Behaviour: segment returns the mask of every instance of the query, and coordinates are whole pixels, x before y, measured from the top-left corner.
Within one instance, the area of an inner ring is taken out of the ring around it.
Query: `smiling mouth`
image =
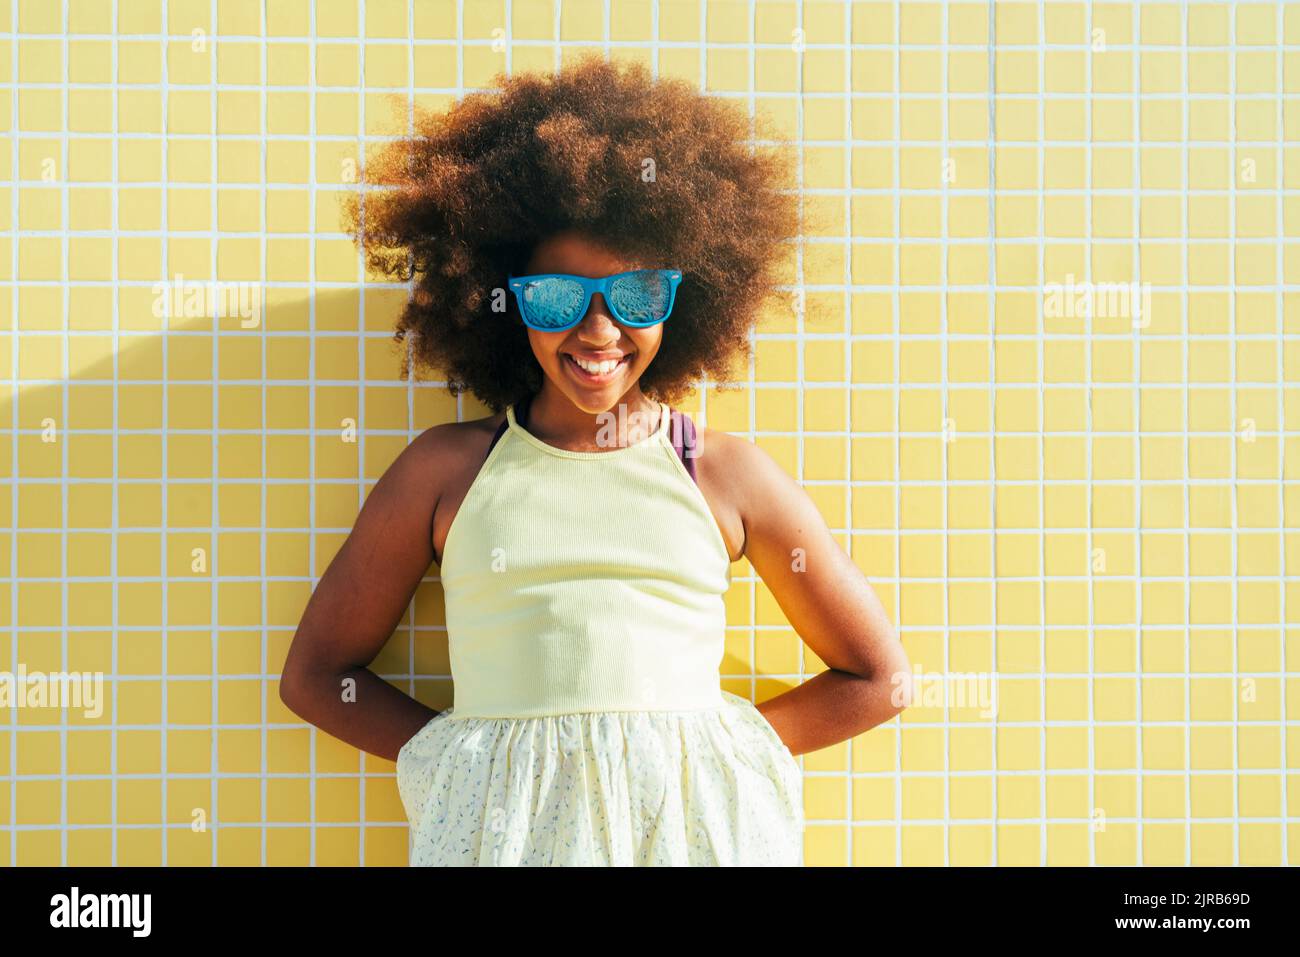
[[[629,353],[623,356],[614,367],[607,372],[602,374],[589,372],[581,367],[570,353],[562,353],[566,364],[580,380],[592,383],[602,383],[612,380],[624,367],[628,365],[634,353]]]

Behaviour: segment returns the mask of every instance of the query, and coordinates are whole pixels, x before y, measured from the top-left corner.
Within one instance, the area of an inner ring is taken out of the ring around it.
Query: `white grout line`
[[[1037,461],[1039,478],[1037,507],[1040,527],[1037,533],[1039,541],[1039,574],[1043,577],[1039,589],[1040,642],[1039,647],[1039,715],[1045,722],[1048,714],[1047,693],[1048,678],[1047,657],[1047,637],[1050,621],[1047,608],[1047,531],[1046,510],[1047,460],[1045,445],[1048,431],[1046,419],[1044,382],[1046,378],[1045,347],[1047,320],[1041,307],[1035,316],[1038,335],[1036,358],[1038,375],[1037,404]],[[1035,145],[1038,194],[1037,199],[1037,248],[1035,271],[1042,283],[1047,282],[1044,243],[1046,232],[1045,146],[1040,142]],[[1039,801],[1039,866],[1048,866],[1050,862],[1048,823],[1049,797],[1045,773],[1040,780]],[[1046,128],[1046,102],[1048,98],[1045,69],[1046,55],[1039,52],[1036,56],[1038,98],[1037,133],[1041,137]],[[1040,3],[1036,23],[1039,41],[1047,41],[1046,10]],[[1048,767],[1047,730],[1045,726],[1040,733],[1040,768],[1045,771]]]
[[[269,834],[265,825],[268,818],[269,799],[270,695],[272,686],[276,688],[278,701],[279,676],[269,676],[269,646],[271,633],[269,618],[269,570],[267,526],[270,520],[268,484],[262,482],[259,491],[259,553],[262,578],[259,593],[259,664],[265,679],[258,682],[260,706],[263,720],[260,736],[262,781],[260,791],[263,824],[259,836],[259,855],[261,867],[269,864]],[[259,225],[259,304],[257,334],[260,340],[260,356],[262,379],[260,385],[261,447],[260,476],[269,475],[267,449],[268,421],[268,344],[267,329],[270,310],[265,297],[267,277],[266,256],[266,193],[263,188],[258,195]],[[263,85],[258,94],[258,127],[265,132],[268,118],[265,81],[268,74],[268,45],[264,39],[259,44],[259,64]],[[219,210],[215,185],[220,179],[216,140],[214,136],[212,161],[214,173],[213,227],[219,230]],[[265,143],[259,145],[259,168],[266,170]],[[214,52],[214,70],[219,66],[216,62],[224,36]],[[212,17],[217,26],[217,12],[214,0]],[[266,28],[264,7],[261,12],[263,32]],[[309,216],[315,216],[313,202]],[[312,217],[308,226],[316,225]],[[214,258],[213,275],[217,275]]]
[[[1143,525],[1144,503],[1141,409],[1142,355],[1142,330],[1133,325],[1130,318],[1130,334],[1132,338],[1132,410],[1135,424],[1133,438],[1136,521],[1140,529]],[[1140,280],[1140,199],[1141,112],[1136,92],[1140,85],[1140,45],[1135,43],[1130,75],[1135,145],[1132,151],[1133,195],[1137,209],[1133,211],[1134,233],[1131,240],[1130,264],[1134,266],[1136,279]],[[1137,737],[1138,769],[1137,795],[1138,809],[1136,862],[1139,867],[1145,863],[1145,846],[1142,816],[1146,803],[1146,755],[1145,738],[1146,724],[1143,719],[1144,676],[1136,681],[1135,733]],[[1137,644],[1137,668],[1140,673],[1144,668],[1143,565],[1143,535],[1140,530],[1134,537],[1136,551],[1134,571],[1137,578],[1135,628]],[[1129,8],[1130,30],[1136,30],[1135,24],[1139,21],[1135,5]]]
[[[1237,387],[1237,358],[1236,343],[1231,338],[1237,334],[1236,300],[1236,216],[1238,168],[1236,110],[1236,2],[1228,5],[1229,35],[1228,40],[1229,88],[1228,97],[1229,124],[1227,148],[1230,159],[1230,174],[1228,188],[1228,224],[1226,245],[1228,253],[1228,277],[1231,288],[1228,300],[1231,424],[1234,431],[1238,428]],[[1237,495],[1231,495],[1232,536],[1232,601],[1233,711],[1234,723],[1240,726],[1240,709],[1239,646],[1240,642],[1238,594],[1238,547],[1240,532]],[[1233,865],[1241,865],[1239,787],[1233,787]],[[1234,783],[1240,780],[1240,735],[1234,733],[1232,745]],[[1237,441],[1235,437],[1230,444],[1231,477],[1234,481],[1238,475]],[[1137,621],[1141,621],[1140,587]],[[1139,681],[1139,722],[1141,718],[1141,702]],[[1142,824],[1139,820],[1139,837],[1142,832]],[[1139,816],[1145,805],[1139,804]]]
[[[1289,620],[1287,616],[1285,486],[1286,470],[1285,455],[1287,443],[1285,435],[1285,366],[1283,361],[1285,338],[1284,296],[1279,292],[1275,297],[1278,343],[1276,351],[1276,403],[1278,450],[1278,541],[1280,620],[1282,624],[1280,639],[1280,671],[1286,675],[1286,624]],[[1276,59],[1275,79],[1276,109],[1274,118],[1276,135],[1274,181],[1277,242],[1275,254],[1275,280],[1282,281],[1285,275],[1284,244],[1283,239],[1286,235],[1283,198],[1285,119],[1283,107],[1285,91],[1283,52],[1279,50]],[[1282,822],[1280,864],[1291,864],[1289,849],[1288,754],[1287,737],[1288,733],[1286,679],[1279,682],[1279,695],[1281,711],[1281,751],[1278,758],[1281,782],[1281,807],[1288,820]],[[1285,42],[1284,6],[1279,3],[1275,9],[1275,35],[1278,45]]]
[[[997,134],[996,5],[988,3],[988,131],[987,138],[988,240],[988,349],[989,355],[988,378],[988,422],[991,433],[995,433],[997,383],[996,368],[997,240],[996,217],[997,190],[996,169]],[[989,629],[991,636],[991,668],[995,680],[1000,680],[998,651],[997,584],[997,486],[995,440],[991,434],[989,450],[990,564],[992,579],[990,583],[991,617]],[[1003,773],[998,766],[998,746],[999,728],[1004,724],[995,708],[990,739],[993,778],[991,792],[992,816],[995,821],[1000,821],[997,779]],[[991,840],[991,866],[997,866],[999,861],[1000,833],[995,825]]]
[[[357,402],[356,425],[356,451],[358,476],[357,491],[358,514],[366,499],[366,460],[365,456],[366,418],[366,337],[361,334],[358,338],[359,348],[356,393]],[[364,867],[366,860],[366,782],[370,756],[365,750],[359,748],[359,772],[356,782],[358,793],[358,864]],[[357,147],[362,150],[365,142],[367,85],[365,71],[367,42],[359,42],[359,81],[361,90],[359,98]],[[359,278],[357,331],[366,330],[366,293],[363,273]],[[312,207],[311,216],[314,224],[317,198],[316,187],[317,176],[315,150],[311,157]],[[366,0],[359,0],[359,33],[364,32],[366,20]],[[315,245],[313,241],[311,257],[311,276],[313,283],[316,278]],[[360,196],[360,210],[363,226],[365,221],[365,192]],[[407,617],[414,617],[414,595],[407,606]]]
[[[67,431],[72,417],[70,401],[70,335],[69,284],[63,283],[61,291],[61,368],[63,376],[61,391],[63,421],[59,422],[61,467],[63,476],[70,476],[68,447],[71,440]],[[66,122],[60,136],[59,182],[60,202],[60,219],[63,235],[60,241],[60,270],[70,279],[69,262],[70,194],[68,185],[70,176],[68,132]],[[67,530],[69,511],[69,481],[60,482],[61,514],[65,527],[60,535],[60,573],[66,577],[70,571],[68,534]],[[63,866],[68,866],[68,788],[66,779],[60,783],[60,861]],[[68,767],[68,732],[69,714],[65,708],[60,715],[60,768],[66,771]],[[62,10],[63,39],[61,45],[63,79],[68,80],[68,41],[69,12],[66,4]],[[69,623],[69,589],[65,583],[61,588],[61,624]],[[61,660],[66,664],[69,660],[68,633],[65,627],[60,634]],[[68,116],[69,93],[66,88],[62,91],[61,106],[64,118]]]
[[[1187,676],[1184,682],[1184,715],[1186,719],[1184,761],[1188,771],[1184,792],[1185,837],[1184,846],[1185,863],[1190,865],[1194,863],[1192,840],[1192,800],[1191,713],[1191,640],[1184,641],[1184,669]],[[1190,350],[1182,348],[1182,391],[1184,434],[1190,436],[1190,358]],[[1182,92],[1186,93],[1189,83],[1186,45],[1188,12],[1186,0],[1180,0],[1179,19],[1180,34],[1184,44],[1180,57]],[[1188,99],[1182,101],[1182,121],[1184,144],[1181,149],[1181,170],[1185,188],[1189,183],[1190,169],[1189,150],[1186,143],[1190,120]],[[1181,208],[1183,240],[1181,267],[1185,282],[1190,282],[1187,245],[1189,200],[1185,191]],[[1190,575],[1191,504],[1189,495],[1184,495],[1184,526],[1189,530],[1184,539],[1184,570]],[[1186,336],[1190,326],[1189,299],[1185,285],[1180,297],[1180,331]],[[1191,474],[1190,440],[1184,443],[1183,468],[1184,477]],[[1184,605],[1185,621],[1192,623],[1192,590],[1189,586]]]
[[[1089,569],[1088,584],[1088,657],[1089,779],[1090,810],[1094,819],[1099,809],[1097,799],[1095,691],[1096,583],[1092,570],[1092,555],[1095,539],[1094,465],[1091,442],[1085,442],[1087,504],[1089,524],[1087,532]],[[1085,226],[1084,249],[1092,249],[1093,193],[1092,108],[1085,109]],[[1092,349],[1084,347],[1086,393],[1085,412],[1086,426],[1091,433],[1093,400],[1096,389],[1093,379]],[[1086,88],[1090,95],[1093,88],[1092,54],[1085,41],[1083,56]],[[1088,845],[1090,866],[1095,866],[1097,854],[1097,831],[1090,829]],[[1084,318],[1084,344],[1093,340],[1092,318]],[[1092,7],[1089,5],[1085,29],[1087,38],[1091,38],[1093,28]],[[1087,282],[1091,282],[1091,256],[1085,255],[1084,270]]]
[[[120,537],[121,517],[117,491],[120,474],[120,428],[121,424],[120,399],[120,339],[121,321],[119,296],[112,297],[113,428],[112,445],[112,510],[110,572],[115,580],[119,569],[117,547]],[[112,698],[111,727],[116,727],[119,718],[118,699],[120,666],[119,643],[120,614],[118,588],[114,587],[112,593],[111,675],[107,676]],[[119,842],[117,788],[112,786],[110,814],[110,862],[115,867],[118,863],[117,846]],[[116,103],[120,89],[118,82],[119,44],[115,37],[111,43],[112,87]],[[110,772],[115,777],[119,771],[117,734],[110,730]],[[117,280],[121,272],[118,244],[114,242],[112,252],[112,276]],[[117,149],[110,152],[114,187],[120,178]],[[111,223],[115,232],[120,225],[118,202],[110,202]],[[118,22],[118,0],[113,0],[112,7],[113,26],[116,30]],[[118,112],[115,108],[112,121],[113,133],[117,133],[119,128]]]
[[[160,723],[161,753],[161,804],[163,811],[163,830],[160,836],[162,866],[168,865],[167,844],[169,711],[168,680],[169,673],[168,654],[170,616],[169,611],[169,596],[172,573],[169,563],[169,533],[160,534],[162,584],[161,589],[160,643],[161,647],[160,683],[161,703]],[[172,321],[168,311],[161,320],[162,371],[161,404],[162,412],[160,474],[161,506],[161,525],[166,526],[169,521],[169,392],[170,365],[168,344]],[[164,179],[170,179],[168,129],[171,125],[168,54],[168,4],[161,7],[162,56],[160,65],[162,82],[161,117],[161,172]],[[214,670],[212,678],[213,711],[212,750],[211,814],[208,823],[213,826],[217,817],[216,709],[215,700],[217,674]],[[163,188],[160,197],[160,224],[166,230],[169,224],[169,192]],[[169,243],[161,242],[160,253],[164,281],[170,276]],[[215,599],[211,611],[214,626],[217,618]],[[217,378],[214,371],[214,405]],[[213,844],[218,835],[214,829]],[[211,559],[208,568],[213,570]],[[216,424],[214,420],[214,444]]]
[[[308,342],[309,456],[308,488],[309,492],[309,527],[310,575],[314,589],[325,569],[317,569],[318,540],[317,513],[317,462],[316,449],[319,439],[316,396],[318,383],[315,343],[318,335],[316,326],[319,285],[316,279],[314,242],[309,250]],[[318,784],[322,776],[317,768],[317,756],[320,746],[320,730],[308,721],[309,759],[309,866],[318,865],[319,823]],[[313,84],[318,73],[317,1],[310,0],[310,35],[308,39],[308,68]],[[316,112],[313,102],[310,108],[309,127],[309,143],[317,143]],[[315,185],[315,150],[311,150],[309,181]],[[263,188],[264,230],[269,224],[266,196]],[[311,202],[311,225],[315,223],[315,203]],[[264,112],[265,121],[269,123],[269,113]],[[263,263],[266,258],[263,241]]]
[[[850,288],[853,271],[852,242],[852,199],[846,190],[853,185],[853,150],[847,147],[844,151],[842,174],[845,193],[842,210],[844,235],[842,254],[844,261],[842,304],[842,328],[839,336],[842,342],[845,383],[853,382],[853,363],[852,334],[854,321],[854,302]],[[846,861],[849,867],[854,865],[856,855],[855,794],[858,784],[854,774],[854,740],[850,739],[842,745],[844,766],[848,769],[846,806],[849,820],[846,837]],[[854,501],[852,481],[853,475],[854,445],[852,437],[845,435],[844,505],[846,522],[845,544],[849,555],[853,557],[855,541],[852,530]],[[853,6],[845,3],[843,11],[842,36],[844,66],[843,81],[845,91],[852,90],[852,55],[848,45],[852,42]],[[853,137],[853,103],[851,95],[844,95],[843,127],[850,141]],[[852,390],[844,388],[843,410],[846,429],[851,430],[854,415]],[[802,685],[805,668],[804,642],[799,641],[797,649],[799,674],[798,683]],[[801,770],[806,767],[806,761],[800,761]],[[805,291],[804,306],[807,310],[807,295]]]

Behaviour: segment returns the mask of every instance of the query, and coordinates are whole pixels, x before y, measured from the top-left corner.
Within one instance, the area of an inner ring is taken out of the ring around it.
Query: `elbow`
[[[310,694],[310,683],[308,673],[300,659],[291,646],[290,652],[282,669],[279,682],[279,698],[288,710],[300,717],[305,717],[304,709],[306,700]]]
[[[286,708],[292,712],[298,714],[298,703],[300,699],[300,690],[296,674],[287,664],[280,675],[279,686],[279,698]]]
[[[889,676],[890,702],[895,715],[909,708],[913,701],[912,675],[909,664],[905,658],[900,667],[892,669]]]
[[[902,712],[912,705],[914,692],[912,664],[895,630],[891,629],[886,644],[890,651],[884,666],[878,670],[878,679],[885,687],[888,693],[888,699],[894,715]]]
[[[278,692],[280,700],[288,710],[311,723],[331,687],[337,687],[338,680],[347,673],[347,669],[310,652],[306,647],[299,646],[295,637],[295,644],[291,645],[280,675]]]
[[[279,698],[288,710],[300,717],[305,717],[304,710],[305,702],[311,691],[311,676],[315,662],[312,661],[312,646],[304,636],[304,627],[300,624],[288,648],[281,672],[279,683]]]
[[[889,720],[912,705],[914,693],[914,678],[912,665],[894,628],[890,625],[884,628],[875,628],[862,643],[863,651],[858,666],[845,669],[859,680],[863,703],[865,727],[870,728]]]

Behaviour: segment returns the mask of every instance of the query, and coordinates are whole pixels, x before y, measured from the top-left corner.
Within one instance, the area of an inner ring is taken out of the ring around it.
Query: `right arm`
[[[432,519],[439,496],[438,479],[445,471],[446,431],[437,426],[423,433],[402,451],[369,493],[350,533],[312,593],[286,657],[280,684],[280,698],[291,711],[328,733],[364,751],[395,761],[401,746],[438,713],[383,680],[367,668],[390,639],[433,560]]]

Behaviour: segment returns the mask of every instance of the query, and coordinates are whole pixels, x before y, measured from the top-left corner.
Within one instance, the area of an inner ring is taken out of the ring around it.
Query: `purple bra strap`
[[[669,432],[674,449],[689,475],[698,486],[698,479],[696,473],[696,430],[692,419],[677,410],[673,409],[671,413]],[[688,456],[686,449],[692,450]]]
[[[693,481],[698,484],[694,454],[686,455],[686,448],[694,449],[696,445],[696,432],[694,424],[690,417],[683,414],[675,409],[670,409],[669,432],[674,449]],[[531,397],[527,397],[516,404],[516,421],[522,426],[526,426],[526,416]],[[509,427],[508,421],[503,420],[487,449],[489,453]]]

